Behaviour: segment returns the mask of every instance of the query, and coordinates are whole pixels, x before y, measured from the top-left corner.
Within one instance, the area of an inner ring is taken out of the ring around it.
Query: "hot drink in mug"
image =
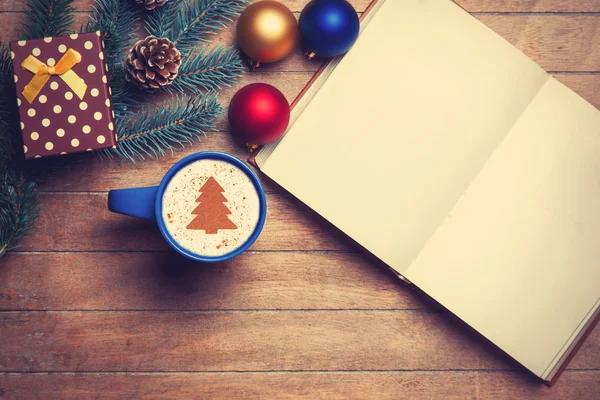
[[[166,241],[176,250],[187,257],[200,261],[215,262],[232,258],[244,251],[256,240],[264,224],[266,213],[266,202],[263,188],[258,179],[251,169],[238,159],[222,153],[197,153],[182,160],[169,170],[158,187],[116,190],[109,192],[109,209],[114,212],[145,218],[155,218]]]

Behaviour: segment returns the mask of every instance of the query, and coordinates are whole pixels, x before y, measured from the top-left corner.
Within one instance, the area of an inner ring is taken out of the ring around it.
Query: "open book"
[[[540,68],[517,49],[449,0],[378,0],[363,19],[361,36],[348,54],[329,63],[293,107],[291,128],[279,142],[261,148],[254,162],[267,175],[543,380],[552,381],[600,312],[600,112]]]

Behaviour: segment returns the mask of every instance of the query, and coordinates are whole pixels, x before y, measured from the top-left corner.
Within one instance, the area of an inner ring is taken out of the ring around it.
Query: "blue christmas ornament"
[[[359,33],[360,23],[356,12],[352,5],[346,0],[312,0],[302,11],[299,21],[299,28],[302,44],[309,58],[316,56],[323,57],[334,57],[343,54],[349,50],[357,39]]]

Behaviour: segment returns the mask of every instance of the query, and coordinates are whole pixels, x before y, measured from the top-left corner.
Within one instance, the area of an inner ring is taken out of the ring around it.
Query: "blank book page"
[[[496,151],[406,273],[407,278],[534,373],[545,379],[597,305],[600,295],[600,112],[558,81],[550,79],[516,125]]]
[[[404,272],[427,240],[548,78],[543,70],[514,47],[449,0],[388,0],[383,3],[348,54],[343,58],[267,160],[261,163],[261,170],[398,272]]]

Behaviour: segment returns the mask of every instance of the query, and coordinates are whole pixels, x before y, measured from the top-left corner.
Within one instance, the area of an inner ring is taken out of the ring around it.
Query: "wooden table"
[[[489,398],[600,399],[600,328],[596,328],[556,386],[550,389],[536,381],[512,362],[449,321],[446,315],[428,305],[387,271],[367,260],[357,249],[274,184],[267,182],[269,213],[264,232],[251,251],[235,260],[221,265],[192,265],[169,251],[153,224],[108,213],[106,206],[108,189],[157,184],[160,176],[179,158],[199,150],[220,150],[245,158],[245,152],[231,142],[225,121],[200,143],[169,157],[134,165],[125,162],[101,160],[90,154],[72,159],[73,167],[57,172],[43,188],[43,211],[36,230],[20,250],[0,260],[0,399],[163,399],[304,398],[308,399]],[[457,2],[595,105],[600,107],[600,0],[461,0]],[[320,65],[303,59],[299,52],[281,62],[244,75],[236,86],[220,93],[225,105],[239,87],[252,82],[268,82],[280,88],[291,102]],[[15,39],[25,0],[0,0],[1,40]],[[91,0],[78,0],[78,24],[85,21]],[[231,25],[214,41],[229,44],[234,42]],[[307,0],[284,0],[293,11],[300,12]],[[369,0],[353,0],[358,11],[364,10]]]

